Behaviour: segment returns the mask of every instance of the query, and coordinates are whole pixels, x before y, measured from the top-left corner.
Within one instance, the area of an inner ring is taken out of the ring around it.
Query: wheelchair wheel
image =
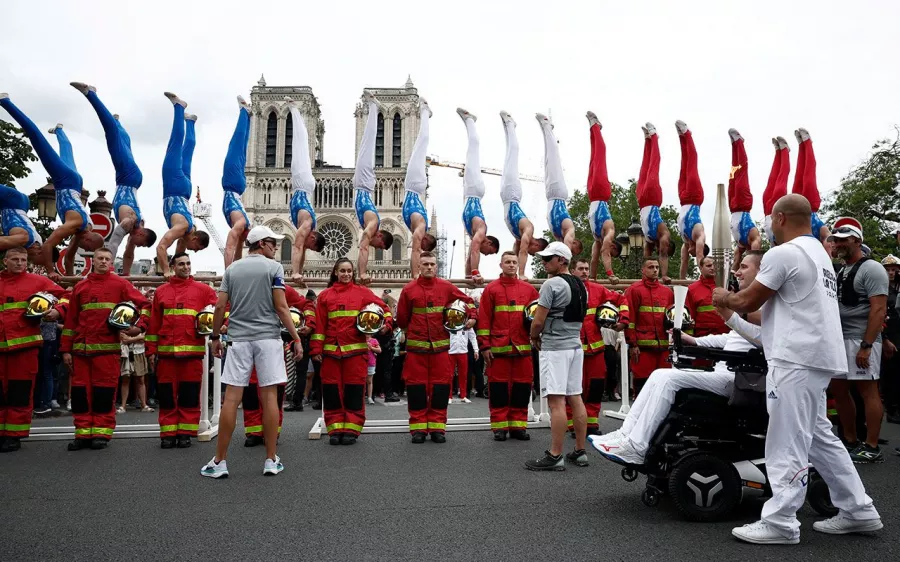
[[[669,493],[680,512],[689,520],[701,522],[717,521],[732,511],[740,501],[742,494],[741,481],[733,465],[713,455],[702,453],[696,453],[686,456],[676,464],[669,477]]]
[[[633,482],[637,479],[638,475],[637,471],[635,469],[626,467],[622,469],[621,473],[621,477],[627,482]]]
[[[642,503],[648,507],[656,507],[660,503],[661,497],[661,493],[653,489],[648,488],[643,491],[641,498]]]
[[[832,503],[829,490],[824,480],[817,473],[811,477],[807,492],[807,499],[811,507],[819,514],[828,517],[832,517],[838,514],[839,510]]]

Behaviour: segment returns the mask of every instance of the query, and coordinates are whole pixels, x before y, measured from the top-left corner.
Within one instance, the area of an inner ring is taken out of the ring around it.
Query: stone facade
[[[286,270],[290,270],[290,248],[295,232],[289,213],[289,203],[291,195],[290,162],[291,128],[289,108],[282,98],[289,95],[297,102],[310,136],[310,152],[316,184],[313,204],[317,214],[317,230],[326,237],[327,245],[322,254],[308,252],[304,275],[308,278],[328,278],[335,259],[345,256],[356,262],[360,230],[353,208],[353,169],[327,165],[323,160],[325,128],[318,102],[309,86],[268,86],[262,77],[251,93],[251,128],[246,170],[247,188],[243,196],[243,203],[254,226],[263,224],[286,236],[279,254]],[[410,235],[402,220],[401,205],[405,197],[404,182],[406,168],[419,127],[418,94],[410,79],[402,88],[369,88],[386,108],[379,134],[374,199],[381,218],[381,227],[395,235],[392,248],[383,252],[376,250],[370,253],[369,272],[375,278],[408,278]],[[367,108],[360,103],[355,108],[357,155],[367,115]]]

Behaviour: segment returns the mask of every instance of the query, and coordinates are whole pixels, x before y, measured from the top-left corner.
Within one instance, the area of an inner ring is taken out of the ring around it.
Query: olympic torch
[[[714,260],[716,273],[716,285],[725,288],[728,282],[733,254],[730,231],[730,215],[727,200],[725,185],[720,183],[717,187],[716,203],[712,233],[712,256]]]

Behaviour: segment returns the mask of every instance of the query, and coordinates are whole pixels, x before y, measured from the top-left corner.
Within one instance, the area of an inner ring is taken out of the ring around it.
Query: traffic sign
[[[83,256],[77,252],[74,261],[74,275],[79,276],[85,276],[91,271],[92,265],[92,258],[88,256]],[[56,263],[56,268],[59,274],[66,275],[65,271],[64,258],[69,248],[65,248],[60,251],[59,258]]]
[[[112,218],[102,213],[91,213],[90,218],[93,224],[93,232],[102,235],[105,241],[108,241],[111,236],[115,225]]]

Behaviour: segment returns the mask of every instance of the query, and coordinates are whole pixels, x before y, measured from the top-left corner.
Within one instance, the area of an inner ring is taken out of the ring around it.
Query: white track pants
[[[468,142],[463,182],[464,184],[464,197],[467,199],[471,197],[483,198],[485,191],[485,186],[482,176],[480,160],[480,142],[475,125],[475,121],[470,118],[465,120]]]
[[[356,166],[353,178],[353,187],[363,189],[370,192],[374,191],[376,183],[375,168],[375,150],[377,131],[377,120],[379,112],[377,104],[373,102],[367,104],[368,108],[368,114],[360,144]]]
[[[513,121],[504,123],[504,129],[506,140],[506,152],[503,170],[501,180],[501,200],[504,204],[510,201],[520,202],[522,198],[522,186],[521,181],[518,176],[519,143],[517,138],[516,123]]]
[[[629,412],[621,429],[628,436],[636,450],[642,454],[646,453],[649,443],[659,426],[668,414],[678,391],[687,388],[694,388],[715,393],[724,396],[729,396],[734,379],[734,374],[729,372],[686,371],[674,369],[658,369],[651,374]]]
[[[310,155],[310,147],[308,135],[304,120],[297,108],[291,106],[292,128],[292,146],[291,179],[293,190],[301,190],[306,192],[310,203],[314,200],[313,195],[315,184],[315,179],[312,173],[312,167]]]
[[[826,415],[826,389],[834,373],[811,369],[770,366],[766,383],[767,403],[769,422],[766,443],[766,468],[773,495],[763,506],[761,519],[789,538],[798,537],[800,524],[795,515],[805,500],[809,463],[813,465],[823,478],[828,486],[833,504],[848,518],[861,520],[874,519],[879,517],[844,446],[832,431],[832,425]]]
[[[427,106],[423,105],[420,109],[420,129],[417,137],[407,166],[407,170],[404,184],[405,190],[412,191],[418,194],[424,204],[427,183],[426,168],[426,161],[429,139],[429,112]]]
[[[559,151],[559,145],[551,125],[546,123],[541,123],[541,127],[544,140],[545,154],[544,163],[545,185],[546,197],[549,202],[555,199],[567,200],[569,198]]]

